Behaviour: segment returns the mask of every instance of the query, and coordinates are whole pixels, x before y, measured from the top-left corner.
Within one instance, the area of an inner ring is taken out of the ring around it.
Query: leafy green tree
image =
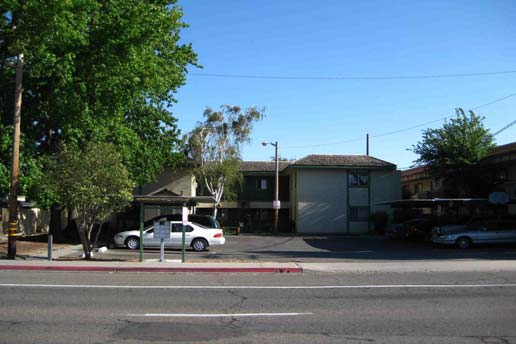
[[[261,120],[264,116],[264,109],[259,109],[253,106],[244,111],[238,106],[223,105],[218,112],[208,108],[204,111],[204,122],[199,122],[186,138],[189,155],[198,166],[193,170],[197,180],[202,183],[213,198],[215,205],[212,215],[217,216],[217,208],[222,199],[224,193],[228,199],[234,196],[235,187],[241,180],[242,176],[240,170],[241,155],[240,151],[243,144],[250,142],[250,136],[254,123]]]
[[[463,109],[457,108],[456,117],[445,123],[442,128],[428,129],[423,132],[423,139],[410,149],[420,157],[414,162],[418,165],[425,165],[429,167],[434,176],[445,177],[448,185],[453,186],[453,196],[464,196],[476,191],[471,186],[480,186],[482,182],[476,164],[495,146],[493,137],[483,123],[483,117],[477,115],[471,110],[467,115]]]
[[[55,157],[47,162],[46,188],[48,192],[53,192],[56,197],[61,197],[61,201],[69,207],[78,211],[78,229],[86,259],[90,259],[92,250],[100,232],[100,226],[95,239],[91,236],[95,224],[101,224],[110,215],[123,209],[130,202],[134,185],[129,176],[129,172],[123,164],[121,157],[116,148],[113,144],[91,142],[82,148],[64,145],[62,149]]]
[[[484,118],[476,115],[472,110],[467,116],[464,110],[459,108],[455,110],[457,116],[444,124],[442,128],[434,129],[428,129],[424,131],[422,140],[412,147],[412,151],[420,156],[415,162],[418,164],[424,164],[439,168],[471,166],[479,162],[487,153],[491,149],[495,146],[493,137],[482,123]]]
[[[174,153],[181,149],[176,120],[169,110],[175,101],[174,95],[178,88],[184,84],[188,65],[196,66],[196,56],[190,44],[180,44],[180,33],[187,25],[181,21],[182,11],[173,0],[109,0],[9,0],[0,3],[0,132],[0,170],[10,169],[10,135],[3,135],[11,131],[15,71],[4,62],[21,52],[25,55],[22,110],[21,183],[32,199],[46,198],[37,186],[40,181],[33,176],[44,176],[39,159],[55,154],[60,144],[84,145],[89,140],[115,143],[132,179],[139,184],[147,182],[160,172],[163,165],[173,163],[180,155]],[[5,182],[0,178],[0,195],[6,195]]]

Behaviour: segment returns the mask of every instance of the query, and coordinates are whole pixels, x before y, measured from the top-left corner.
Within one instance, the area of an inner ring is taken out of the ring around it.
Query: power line
[[[445,74],[423,75],[410,75],[402,76],[404,75],[390,76],[292,76],[270,75],[257,75],[235,74],[198,73],[189,73],[189,75],[204,77],[222,78],[245,79],[262,79],[285,80],[382,80],[425,79],[448,78],[473,77],[478,76],[487,76],[498,75],[515,74],[516,70],[509,70],[507,71],[481,72],[477,73],[465,73]]]
[[[513,93],[511,94],[501,98],[496,99],[492,101],[476,107],[475,107],[470,110],[476,110],[487,106],[504,100],[512,97],[516,96],[516,93]]]
[[[515,124],[516,124],[516,120],[514,120],[514,121],[508,124],[493,134],[493,136],[495,136],[499,134]]]
[[[397,130],[369,136],[372,138],[376,138],[395,134],[407,131],[424,126],[434,123],[442,121],[454,116],[445,116],[445,117],[405,128]],[[309,148],[341,144],[355,142],[360,141],[364,139],[362,136],[361,138],[357,138],[340,141],[329,142],[325,143],[311,145],[293,146],[287,146],[281,148],[283,149]],[[476,110],[512,97],[516,96],[516,93],[512,93],[512,94],[502,97],[476,107],[475,107],[470,110]],[[515,124],[516,124],[516,121],[510,123],[492,135],[494,136],[500,133]]]
[[[452,116],[447,116],[445,117],[427,122],[409,127],[402,129],[397,130],[376,135],[372,135],[371,138],[376,138],[391,135],[407,131],[434,123],[439,122],[451,117]]]
[[[281,149],[291,149],[300,148],[317,147],[331,145],[339,144],[350,143],[354,142],[361,141],[364,139],[362,138],[357,138],[353,139],[342,141],[329,142],[320,144],[309,145],[295,146],[289,146],[281,147]]]

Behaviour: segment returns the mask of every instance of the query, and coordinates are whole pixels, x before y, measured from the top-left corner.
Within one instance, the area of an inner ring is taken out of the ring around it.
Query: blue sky
[[[191,26],[182,32],[182,41],[192,43],[203,69],[190,68],[191,73],[213,74],[321,77],[348,77],[404,76],[474,73],[516,70],[516,0],[390,1],[220,0],[180,0],[179,4],[184,10],[184,21]],[[178,102],[171,108],[183,133],[191,130],[207,106],[216,108],[223,104],[266,107],[266,118],[255,126],[251,143],[243,148],[244,160],[269,160],[273,153],[272,147],[261,147],[262,140],[278,140],[281,157],[300,158],[309,154],[365,154],[365,133],[375,136],[453,115],[455,107],[474,108],[516,92],[516,73],[509,74],[453,78],[374,80],[295,80],[222,78],[188,75],[187,82],[176,95]],[[400,168],[410,166],[417,156],[406,150],[420,139],[423,126],[393,135],[371,138],[370,155],[396,163]],[[494,132],[516,119],[516,96],[476,110],[485,117],[485,125]],[[496,136],[498,145],[516,141],[516,125]],[[425,127],[440,127],[444,121],[438,121]]]

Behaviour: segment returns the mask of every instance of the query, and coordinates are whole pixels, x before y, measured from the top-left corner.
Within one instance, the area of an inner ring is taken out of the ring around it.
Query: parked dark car
[[[188,221],[199,224],[208,228],[221,228],[217,220],[212,216],[207,215],[189,214],[188,217]],[[144,228],[147,228],[153,225],[154,222],[159,221],[182,221],[182,214],[169,214],[157,216],[148,220],[144,222]]]
[[[219,229],[221,228],[219,223],[218,222],[213,216],[207,215],[190,214],[189,216],[188,214],[188,221],[196,223],[204,226],[210,228],[215,228]],[[171,217],[171,218],[166,220],[170,221],[181,221],[182,219],[182,215],[180,214],[175,214],[173,215],[166,215]]]
[[[405,232],[405,228],[403,223],[395,223],[397,224],[392,224],[390,227],[389,225],[385,231],[385,235],[389,238],[394,239],[406,238]]]
[[[386,235],[391,238],[406,238],[420,240],[431,240],[432,234],[432,228],[435,226],[436,222],[435,220],[428,218],[414,218],[398,224],[394,224],[386,230]]]
[[[432,237],[432,228],[436,225],[436,221],[434,219],[424,218],[418,218],[412,219],[407,221],[403,224],[405,228],[405,236],[410,239],[420,240],[427,241],[431,241]]]

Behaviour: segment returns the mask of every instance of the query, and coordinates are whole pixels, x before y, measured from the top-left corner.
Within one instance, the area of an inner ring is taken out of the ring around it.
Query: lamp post
[[[16,259],[16,241],[18,222],[18,200],[19,170],[19,156],[20,134],[21,111],[22,95],[22,82],[24,58],[22,53],[17,55],[16,66],[16,77],[15,96],[14,107],[13,126],[14,126],[12,159],[11,180],[9,197],[9,218],[8,241],[8,259]]]
[[[264,146],[271,145],[275,147],[275,194],[273,203],[274,215],[273,232],[276,233],[278,232],[279,208],[280,210],[279,191],[279,172],[278,149],[278,143],[277,141],[273,143],[273,142],[264,141],[262,144]]]

